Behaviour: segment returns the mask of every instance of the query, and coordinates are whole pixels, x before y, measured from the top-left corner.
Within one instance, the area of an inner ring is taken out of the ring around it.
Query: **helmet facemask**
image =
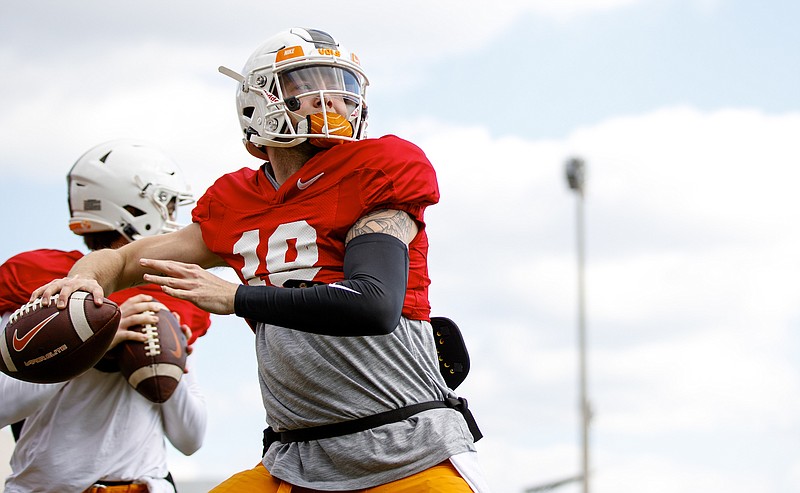
[[[192,204],[194,201],[193,195],[187,191],[181,191],[170,187],[166,185],[150,182],[146,182],[138,175],[134,175],[134,181],[140,189],[139,196],[144,199],[148,200],[154,210],[159,214],[163,221],[157,234],[162,234],[177,231],[184,226],[177,222],[177,216],[178,208],[183,206]],[[145,236],[134,227],[135,232],[130,235],[129,239],[134,240]],[[128,223],[133,225],[137,222],[135,218]],[[133,212],[126,207],[129,213]]]
[[[284,104],[296,135],[308,138],[310,143],[319,147],[328,147],[345,142],[354,136],[354,128],[359,126],[363,101],[360,95],[360,87],[354,74],[346,69],[328,66],[307,66],[280,72],[276,78],[276,91]]]

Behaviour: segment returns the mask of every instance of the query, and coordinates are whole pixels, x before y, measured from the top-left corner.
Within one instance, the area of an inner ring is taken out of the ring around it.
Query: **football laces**
[[[42,307],[42,298],[38,298],[33,301],[25,304],[13,312],[9,318],[9,323],[12,323],[22,316],[37,310]],[[55,294],[50,297],[51,304],[57,301],[59,295]]]
[[[146,356],[151,357],[156,356],[161,354],[160,341],[158,337],[157,327],[151,324],[148,324],[143,326],[142,330],[145,335],[147,335],[148,339],[145,343],[145,352]]]

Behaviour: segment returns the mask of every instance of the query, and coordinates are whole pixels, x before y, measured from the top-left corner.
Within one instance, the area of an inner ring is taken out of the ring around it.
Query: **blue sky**
[[[729,107],[756,107],[772,113],[800,106],[800,94],[796,89],[800,74],[800,62],[789,47],[798,45],[800,36],[785,19],[800,18],[800,6],[790,2],[768,2],[762,5],[743,2],[715,2],[714,6],[703,6],[701,2],[638,2],[630,6],[558,22],[528,12],[483,46],[458,53],[429,67],[431,80],[447,81],[447,91],[443,99],[440,91],[413,89],[422,95],[422,105],[411,105],[404,108],[409,116],[427,108],[448,108],[438,112],[439,119],[465,122],[484,120],[496,135],[545,138],[562,136],[579,126],[592,124],[613,116],[642,113],[666,106],[686,104],[705,110]],[[475,116],[459,87],[482,91],[480,98],[492,109]]]
[[[595,411],[592,433],[593,492],[793,492],[800,489],[800,374],[799,343],[800,202],[795,189],[800,177],[800,61],[799,4],[787,1],[665,0],[542,0],[495,3],[406,1],[387,5],[357,0],[335,13],[328,3],[310,1],[303,8],[277,9],[248,2],[143,2],[115,4],[94,0],[73,4],[47,0],[35,3],[5,2],[0,7],[0,60],[6,72],[0,83],[0,221],[6,228],[0,247],[0,260],[32,247],[83,249],[80,240],[68,231],[64,174],[81,153],[99,142],[123,136],[147,139],[177,159],[198,196],[220,173],[257,164],[240,146],[231,80],[215,72],[219,64],[239,69],[254,48],[272,33],[297,24],[327,30],[358,55],[369,75],[370,135],[394,133],[421,145],[437,169],[443,200],[428,211],[433,312],[458,321],[472,350],[472,372],[459,391],[468,398],[486,437],[477,446],[495,492],[520,492],[526,487],[574,475],[579,467],[577,397],[575,201],[562,176],[565,159],[583,156],[588,166],[586,209],[590,400]],[[197,343],[193,366],[209,400],[210,423],[205,446],[192,458],[171,454],[171,467],[178,480],[221,479],[257,461],[263,418],[248,327],[231,317],[215,317],[210,333]]]

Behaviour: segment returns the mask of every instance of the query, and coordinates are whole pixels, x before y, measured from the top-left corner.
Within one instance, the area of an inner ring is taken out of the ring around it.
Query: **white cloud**
[[[274,33],[296,25],[321,29],[331,33],[346,47],[355,51],[370,68],[370,72],[382,88],[416,85],[415,76],[427,66],[480,47],[499,37],[519,19],[528,16],[537,16],[547,20],[567,21],[574,18],[617,9],[651,0],[517,0],[487,4],[483,2],[447,0],[440,1],[408,0],[388,15],[384,4],[363,0],[356,0],[332,10],[329,3],[312,1],[305,4],[300,15],[293,9],[282,9],[268,3],[196,1],[180,0],[168,3],[146,0],[131,4],[114,4],[94,0],[83,2],[78,6],[51,0],[44,0],[34,5],[23,3],[4,5],[0,23],[0,41],[7,40],[1,52],[20,55],[14,70],[28,64],[43,77],[59,82],[58,66],[73,65],[73,71],[80,71],[83,64],[95,66],[85,73],[97,73],[103,68],[95,63],[99,55],[132,62],[140,57],[127,58],[132,50],[147,51],[149,43],[167,51],[132,65],[135,69],[168,61],[174,66],[181,66],[183,56],[218,53],[224,56],[212,62],[211,70],[221,63],[238,69],[257,46]]]
[[[180,50],[151,45],[114,54],[98,62],[102,70],[94,70],[86,66],[41,69],[28,67],[18,85],[28,84],[36,97],[22,98],[6,95],[5,112],[0,115],[0,129],[14,137],[3,144],[4,159],[0,160],[0,172],[9,175],[29,173],[30,167],[20,163],[34,163],[42,178],[62,182],[67,169],[84,151],[100,142],[121,137],[133,137],[149,141],[172,156],[184,171],[196,194],[202,193],[212,180],[247,163],[248,156],[241,144],[233,97],[235,84],[207,66],[208,60],[183,56]],[[182,59],[181,69],[176,72],[170,60]],[[23,93],[20,87],[13,87],[18,95]]]
[[[570,155],[584,156],[588,166],[587,223],[588,241],[587,285],[591,398],[597,414],[594,424],[598,470],[596,491],[638,491],[654,482],[663,485],[651,491],[705,491],[719,487],[727,491],[750,491],[760,474],[740,472],[734,480],[719,463],[694,464],[695,457],[681,450],[709,451],[720,445],[756,470],[771,452],[736,451],[735,438],[768,442],[800,428],[796,352],[788,348],[800,316],[793,274],[799,270],[798,198],[793,192],[800,152],[793,140],[800,129],[798,113],[772,115],[748,109],[708,112],[682,107],[614,119],[576,131],[561,141],[533,142],[497,137],[475,127],[455,128],[429,121],[407,126],[401,134],[418,143],[437,166],[443,201],[429,210],[433,307],[460,322],[474,351],[473,371],[464,388],[488,434],[478,448],[494,450],[514,436],[534,450],[551,441],[567,446],[577,440],[576,388],[574,202],[563,177],[563,161]],[[498,491],[516,491],[524,486],[522,478],[498,477]],[[490,470],[500,470],[494,454],[481,453]],[[791,478],[775,482],[778,491],[791,491]],[[784,457],[785,447],[775,446],[773,460]],[[649,469],[636,468],[648,454]]]
[[[591,491],[627,492],[646,491],[650,493],[673,493],[677,491],[688,493],[720,492],[741,493],[756,491],[774,491],[767,482],[752,473],[747,467],[735,468],[722,472],[708,468],[703,464],[695,464],[667,459],[656,450],[644,450],[636,456],[619,456],[608,459],[600,457],[597,464],[597,476]],[[688,442],[686,448],[692,447]]]

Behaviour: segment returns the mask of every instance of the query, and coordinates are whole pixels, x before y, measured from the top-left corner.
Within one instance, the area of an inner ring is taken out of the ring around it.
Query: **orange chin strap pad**
[[[321,134],[334,135],[346,137],[353,137],[353,128],[351,124],[344,116],[331,112],[324,113],[317,113],[306,116],[308,125],[309,133],[316,134]],[[333,138],[313,138],[308,140],[312,145],[323,148],[329,148],[347,141]],[[325,128],[325,121],[327,118],[327,132]]]

